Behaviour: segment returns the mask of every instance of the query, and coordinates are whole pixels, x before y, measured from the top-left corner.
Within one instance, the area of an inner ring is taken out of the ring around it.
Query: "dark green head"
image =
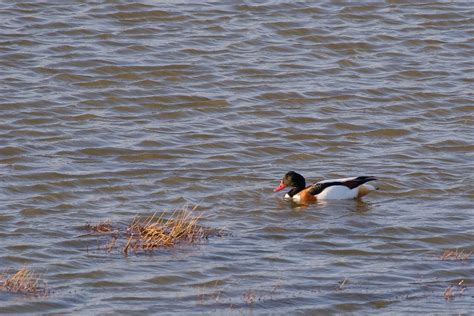
[[[292,188],[288,194],[291,197],[299,192],[304,189],[306,185],[305,178],[301,175],[293,171],[290,171],[285,174],[278,187],[274,189],[274,192],[277,192],[287,187],[291,187]]]

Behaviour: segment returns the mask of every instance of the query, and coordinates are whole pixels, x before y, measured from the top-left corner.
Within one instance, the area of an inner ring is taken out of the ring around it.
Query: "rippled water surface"
[[[51,290],[50,296],[37,298],[0,291],[0,313],[91,314],[232,314],[399,313],[467,313],[474,309],[474,255],[464,262],[439,259],[446,249],[474,250],[473,178],[474,162],[474,5],[469,2],[429,2],[410,4],[404,1],[357,5],[330,1],[317,4],[285,2],[212,2],[197,4],[174,1],[133,3],[109,1],[5,1],[0,4],[0,268],[17,270],[24,266],[41,274]],[[128,223],[135,215],[148,216],[157,210],[168,212],[194,204],[204,226],[224,229],[228,233],[197,245],[126,256],[118,249],[108,253],[102,249],[101,238],[82,229],[85,224],[109,219],[116,223]],[[271,192],[288,169],[301,172],[309,182],[328,177],[375,175],[380,190],[359,201],[335,201],[302,207],[285,202],[280,194]],[[442,293],[452,285],[456,296],[447,302]],[[464,290],[454,286],[463,280]]]

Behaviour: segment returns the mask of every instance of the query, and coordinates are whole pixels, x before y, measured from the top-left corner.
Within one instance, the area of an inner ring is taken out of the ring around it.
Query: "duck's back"
[[[359,177],[353,177],[337,179],[333,179],[320,181],[312,185],[309,191],[311,194],[315,195],[318,200],[329,199],[351,199],[355,198],[360,197],[360,192],[359,192],[361,188],[365,190],[371,191],[372,186],[363,185],[367,182],[375,180],[374,177],[361,176]]]

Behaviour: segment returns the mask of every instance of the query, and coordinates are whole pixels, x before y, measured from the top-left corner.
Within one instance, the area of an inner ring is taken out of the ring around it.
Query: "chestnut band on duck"
[[[376,180],[376,178],[371,176],[363,176],[339,179],[327,180],[320,181],[306,187],[306,182],[303,176],[293,171],[290,171],[285,174],[278,187],[274,189],[274,193],[280,191],[287,187],[291,187],[291,190],[284,197],[299,202],[315,201],[319,199],[346,199],[359,198],[377,189],[376,188],[365,183]]]

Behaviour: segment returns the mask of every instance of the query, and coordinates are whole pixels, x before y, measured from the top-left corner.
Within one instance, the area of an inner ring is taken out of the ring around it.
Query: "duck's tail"
[[[368,194],[373,191],[378,190],[378,187],[376,187],[372,185],[367,184],[363,184],[358,187],[358,193],[357,198],[360,198]]]

